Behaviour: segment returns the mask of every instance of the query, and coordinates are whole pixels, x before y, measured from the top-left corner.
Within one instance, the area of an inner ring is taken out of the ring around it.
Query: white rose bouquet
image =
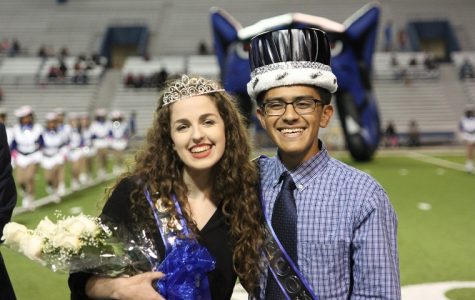
[[[2,240],[6,246],[21,253],[30,259],[40,263],[54,271],[73,272],[85,271],[107,276],[132,275],[151,268],[150,266],[158,260],[155,254],[152,244],[143,232],[139,233],[140,242],[136,239],[123,240],[131,236],[125,235],[123,231],[115,235],[114,232],[123,230],[115,226],[107,226],[98,218],[79,214],[81,215],[59,218],[55,224],[47,217],[40,221],[35,229],[29,229],[23,225],[13,222],[6,224],[4,228]]]

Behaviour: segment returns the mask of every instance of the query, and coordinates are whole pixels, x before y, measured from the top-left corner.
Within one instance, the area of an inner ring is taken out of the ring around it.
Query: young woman
[[[149,130],[144,148],[136,157],[136,166],[114,188],[103,210],[102,215],[127,225],[145,228],[153,238],[160,257],[164,259],[165,247],[156,224],[151,206],[144,190],[149,191],[154,206],[169,212],[173,219],[180,219],[179,210],[192,234],[202,246],[206,247],[216,262],[215,268],[207,274],[211,299],[230,299],[238,275],[245,289],[252,293],[257,289],[260,272],[259,261],[263,239],[263,231],[261,225],[261,213],[256,190],[257,172],[253,163],[249,161],[250,149],[247,133],[240,115],[232,99],[215,82],[198,77],[183,77],[171,83],[160,98],[152,126]],[[163,274],[158,272],[148,272],[127,278],[108,278],[83,274],[72,274],[69,281],[73,299],[100,299],[104,298],[125,299],[164,299],[152,287],[153,281],[163,279]]]

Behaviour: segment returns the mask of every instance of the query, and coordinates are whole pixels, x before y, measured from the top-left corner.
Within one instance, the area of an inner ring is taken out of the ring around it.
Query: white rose
[[[43,239],[40,237],[36,235],[29,235],[21,241],[20,247],[20,251],[27,257],[32,260],[42,262],[41,257],[41,255],[43,247]]]
[[[51,221],[50,221],[48,217],[45,217],[44,219],[40,221],[36,229],[36,231],[40,236],[44,236],[45,237],[50,238],[55,234],[56,230],[56,224],[55,224]]]
[[[66,232],[61,233],[55,236],[53,242],[55,247],[59,247],[77,252],[80,248],[81,247],[81,243],[78,236],[76,235],[70,234]]]
[[[2,239],[5,243],[7,245],[14,248],[19,248],[20,243],[27,235],[28,230],[25,226],[14,222],[10,222],[5,225],[3,231],[3,235]]]
[[[83,231],[85,234],[94,236],[98,230],[98,225],[94,220],[94,219],[88,217],[82,214],[77,217],[84,225],[84,231]]]
[[[78,237],[74,235],[65,235],[59,245],[64,248],[70,249],[74,251],[78,251],[80,249],[81,243]]]
[[[64,230],[78,237],[82,235],[86,229],[86,226],[83,221],[77,218],[69,218],[65,220],[64,220],[62,225]]]

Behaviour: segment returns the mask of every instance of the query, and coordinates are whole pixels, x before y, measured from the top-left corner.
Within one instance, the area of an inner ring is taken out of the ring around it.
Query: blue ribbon
[[[170,217],[168,213],[160,213],[154,204],[147,189],[144,192],[148,201],[151,206],[154,216],[166,249],[166,255],[163,261],[159,264],[155,265],[154,270],[164,273],[165,277],[155,282],[154,287],[161,295],[170,300],[211,300],[207,273],[215,268],[215,261],[207,249],[207,248],[199,244],[196,239],[190,237],[186,222],[183,217],[181,210],[175,195],[171,196],[174,202],[179,216],[182,227],[179,231],[180,235],[163,227],[168,222],[162,222],[162,218],[169,221]],[[182,235],[186,238],[177,237]]]

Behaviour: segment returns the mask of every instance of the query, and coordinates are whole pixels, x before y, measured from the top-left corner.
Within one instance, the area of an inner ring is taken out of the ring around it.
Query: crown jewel
[[[221,92],[225,91],[216,82],[200,77],[193,78],[189,78],[187,75],[183,75],[180,81],[178,81],[168,87],[164,94],[163,101],[163,107],[177,101],[195,96],[207,94],[215,92]]]

